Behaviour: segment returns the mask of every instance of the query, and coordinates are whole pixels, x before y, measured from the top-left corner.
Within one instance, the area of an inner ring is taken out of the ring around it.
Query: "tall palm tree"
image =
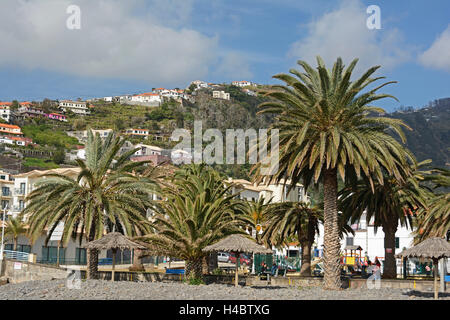
[[[415,215],[419,208],[425,208],[429,193],[426,189],[421,187],[420,183],[428,172],[418,170],[418,167],[427,164],[432,161],[427,160],[420,163],[416,167],[411,169],[413,171],[413,175],[403,182],[385,173],[384,184],[374,181],[374,190],[367,179],[363,179],[353,186],[346,187],[339,192],[339,196],[338,207],[343,213],[345,217],[353,223],[359,220],[365,211],[367,223],[373,220],[376,233],[378,227],[382,227],[384,235],[385,258],[383,276],[385,278],[396,278],[397,274],[396,270],[395,249],[395,234],[399,225],[412,229]]]
[[[292,75],[278,74],[273,77],[282,81],[286,85],[276,85],[261,92],[273,100],[260,105],[261,113],[274,113],[276,117],[271,129],[279,129],[279,164],[277,172],[273,175],[261,175],[262,163],[258,163],[253,169],[257,180],[279,181],[283,179],[291,179],[291,187],[302,179],[305,186],[311,183],[323,182],[324,192],[324,266],[325,270],[324,287],[328,289],[337,289],[341,287],[339,258],[340,248],[337,203],[337,179],[339,174],[343,180],[366,175],[373,186],[373,177],[383,184],[383,168],[400,180],[406,175],[404,164],[407,158],[412,158],[412,154],[407,150],[386,131],[390,129],[399,135],[404,143],[405,138],[400,126],[406,126],[402,121],[376,115],[386,113],[383,109],[373,106],[372,102],[394,96],[376,93],[379,89],[393,82],[387,82],[366,91],[367,87],[383,77],[371,77],[380,66],[371,67],[358,79],[351,81],[352,72],[359,59],[354,59],[346,69],[339,57],[331,70],[327,69],[322,59],[317,57],[318,66],[314,69],[304,61],[298,61],[304,72],[293,69],[289,70]]]
[[[242,203],[237,199],[230,192],[232,186],[225,186],[225,180],[215,171],[204,165],[189,165],[176,172],[174,177],[163,189],[163,193],[166,199],[156,209],[156,214],[154,218],[154,231],[145,236],[137,239],[147,242],[150,249],[159,254],[174,257],[185,260],[185,277],[189,279],[193,278],[198,279],[202,277],[202,268],[203,260],[206,255],[201,249],[218,241],[231,234],[240,233],[244,234],[243,223],[236,217],[236,213],[242,214]]]
[[[315,234],[319,232],[319,222],[321,219],[321,210],[317,208],[311,208],[308,203],[302,202],[284,202],[271,205],[272,210],[269,210],[269,215],[267,219],[267,227],[264,232],[263,237],[263,241],[268,244],[277,246],[282,245],[284,239],[296,236],[300,244],[302,257],[301,258],[301,266],[300,275],[305,276],[311,276],[311,249],[315,239]]]
[[[13,242],[13,250],[17,252],[18,237],[22,235],[26,235],[28,231],[26,224],[23,221],[20,216],[19,217],[11,218],[6,222],[5,235],[5,236],[10,237],[12,238]]]
[[[433,184],[434,193],[430,198],[428,204],[428,210],[421,210],[418,219],[418,236],[417,240],[421,241],[428,237],[438,236],[439,237],[447,237],[450,230],[450,192],[448,192],[450,185],[450,170],[443,168],[433,169],[433,174],[426,177],[426,180],[431,181]],[[442,191],[438,191],[439,188],[442,188]]]
[[[36,183],[36,189],[27,196],[28,204],[23,213],[27,218],[30,229],[31,238],[33,242],[39,237],[44,229],[48,229],[52,232],[59,221],[64,222],[64,228],[61,241],[65,244],[72,238],[77,238],[78,233],[80,244],[84,236],[86,241],[92,241],[101,237],[106,232],[114,231],[121,232],[130,237],[147,233],[150,228],[150,224],[146,217],[146,209],[152,205],[151,196],[157,189],[157,184],[151,175],[152,171],[148,169],[142,176],[132,172],[141,168],[143,163],[129,161],[128,159],[136,150],[129,151],[118,157],[119,151],[125,141],[113,132],[103,141],[98,134],[94,135],[89,130],[86,148],[86,161],[76,160],[81,170],[75,179],[59,174],[50,174]],[[98,262],[98,254],[97,250],[87,249],[87,277],[92,278],[96,277]]]

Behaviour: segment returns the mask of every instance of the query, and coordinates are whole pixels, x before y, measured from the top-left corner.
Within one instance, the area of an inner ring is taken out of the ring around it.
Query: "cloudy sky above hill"
[[[314,64],[316,55],[320,54],[329,65],[340,55],[347,64],[355,57],[359,58],[359,72],[373,65],[382,65],[378,73],[399,83],[384,90],[397,96],[401,102],[386,102],[384,106],[390,110],[401,105],[422,106],[432,99],[450,96],[450,22],[448,14],[450,7],[449,1],[379,1],[347,0],[337,1],[332,5],[327,0],[303,1],[288,0],[282,1],[250,0],[246,1],[192,0],[1,0],[0,5],[0,37],[3,46],[0,52],[0,100],[40,100],[44,98],[86,98],[149,91],[153,87],[186,87],[191,80],[201,79],[211,82],[229,82],[233,80],[249,80],[261,83],[277,83],[271,77],[296,66],[296,60],[301,59]],[[366,10],[370,4],[378,4],[381,14],[381,29],[370,30],[365,23],[370,15]],[[71,4],[80,7],[80,29],[69,29],[66,22],[72,18],[73,11],[66,11]]]

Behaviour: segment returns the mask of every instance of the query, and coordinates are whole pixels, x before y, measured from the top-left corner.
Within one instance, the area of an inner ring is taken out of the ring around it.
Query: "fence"
[[[22,261],[28,261],[29,257],[29,253],[17,251],[8,250],[4,250],[4,257],[8,259],[12,259]]]

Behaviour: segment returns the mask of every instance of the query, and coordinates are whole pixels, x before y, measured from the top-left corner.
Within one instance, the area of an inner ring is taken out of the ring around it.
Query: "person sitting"
[[[278,268],[276,264],[274,262],[273,265],[271,269],[271,274],[274,275],[275,275],[276,272]]]

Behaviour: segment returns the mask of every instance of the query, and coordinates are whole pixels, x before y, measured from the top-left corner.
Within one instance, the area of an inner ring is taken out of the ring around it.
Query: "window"
[[[24,245],[18,244],[17,247],[18,248],[14,251],[29,253],[31,253],[31,246],[29,245]],[[13,251],[14,249],[14,245],[12,244],[6,244],[5,246],[5,250],[9,250]]]
[[[48,247],[43,246],[42,249],[42,255],[41,262],[52,263],[56,263],[57,259],[58,251],[56,246],[52,246]],[[64,264],[65,260],[65,248],[60,247],[59,252],[59,262]]]
[[[19,210],[23,210],[24,208],[24,200],[19,200]]]
[[[24,183],[20,183],[20,193],[23,194],[25,193],[25,188],[26,184]]]
[[[7,200],[1,200],[1,208],[0,208],[2,211],[5,207],[9,208],[9,201]]]
[[[400,248],[400,241],[399,237],[395,237],[395,247],[396,249]]]
[[[347,237],[346,240],[346,244],[347,246],[351,246],[354,245],[354,238],[352,237]]]
[[[84,248],[76,248],[76,257],[75,255],[76,264],[80,264],[83,265],[87,263],[86,256],[86,249]]]
[[[8,196],[10,195],[10,191],[9,187],[2,187],[2,196]]]

